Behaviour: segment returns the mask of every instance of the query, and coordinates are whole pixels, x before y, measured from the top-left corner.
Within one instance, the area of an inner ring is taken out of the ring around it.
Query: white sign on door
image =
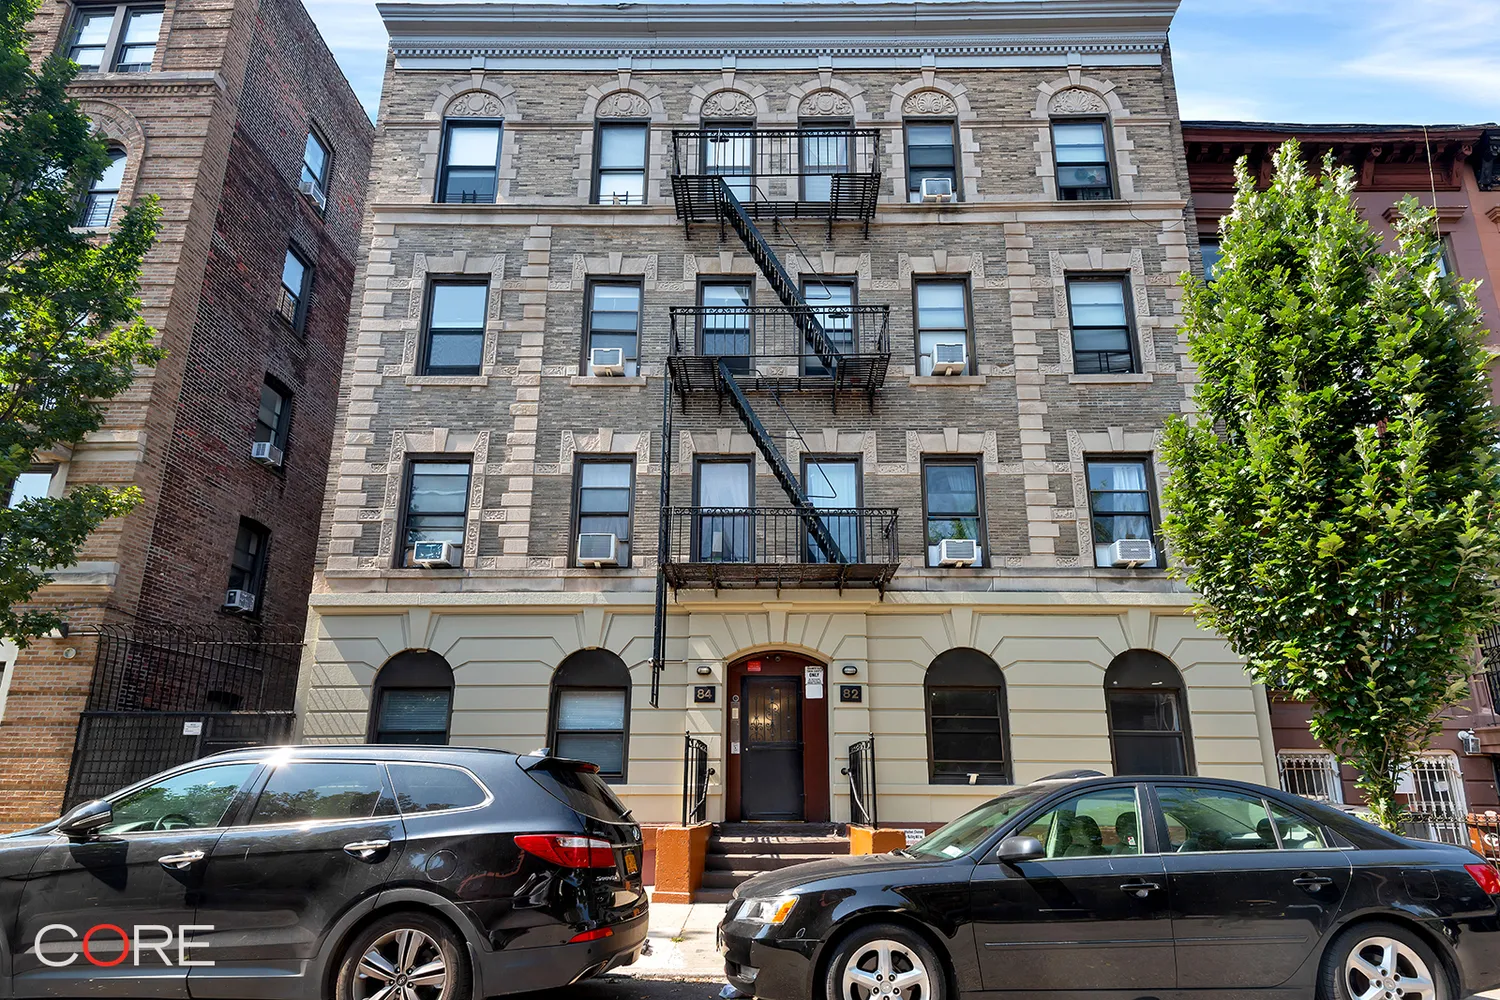
[[[825,667],[810,665],[805,667],[805,697],[810,700],[824,698]]]
[[[203,721],[189,721],[183,723],[182,735],[187,736],[198,736],[202,735]]]

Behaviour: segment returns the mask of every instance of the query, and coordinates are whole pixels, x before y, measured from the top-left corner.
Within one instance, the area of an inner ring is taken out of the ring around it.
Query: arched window
[[[78,226],[85,228],[106,228],[110,223],[123,181],[127,157],[125,151],[113,146],[109,152],[109,162],[101,174],[90,186],[83,205]]]
[[[1005,784],[1012,781],[1004,674],[990,657],[974,649],[956,647],[938,655],[927,670],[924,687],[928,729],[930,779],[933,783],[978,784]]]
[[[553,676],[549,732],[549,743],[552,753],[558,756],[587,761],[598,765],[602,777],[612,781],[624,781],[626,772],[631,679],[628,668],[620,657],[608,650],[588,649],[574,652],[560,664]]]
[[[1194,772],[1187,708],[1182,678],[1175,666],[1164,656],[1147,650],[1129,650],[1115,658],[1106,671],[1104,686],[1115,774],[1120,775],[1188,775]]]
[[[443,657],[430,651],[407,651],[392,657],[380,670],[375,679],[372,701],[374,706],[367,740],[372,743],[399,744],[445,745],[449,740],[454,679],[451,668]]]

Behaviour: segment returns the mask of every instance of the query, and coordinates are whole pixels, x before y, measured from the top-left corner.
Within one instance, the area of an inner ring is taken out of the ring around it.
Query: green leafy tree
[[[1474,286],[1443,277],[1433,215],[1409,198],[1402,205],[1395,247],[1388,254],[1353,200],[1354,174],[1326,159],[1319,177],[1310,175],[1294,141],[1277,152],[1272,185],[1262,193],[1241,161],[1233,210],[1223,224],[1220,263],[1212,283],[1186,280],[1186,327],[1191,356],[1198,363],[1197,418],[1170,421],[1162,453],[1171,473],[1165,489],[1165,534],[1199,600],[1200,620],[1226,637],[1258,682],[1312,704],[1312,734],[1360,772],[1359,783],[1378,822],[1393,829],[1403,817],[1397,783],[1439,730],[1443,712],[1465,694],[1474,633],[1496,620],[1495,575],[1500,559],[1500,472],[1494,450],[1499,441]]]
[[[145,199],[123,212],[107,235],[75,231],[83,196],[108,163],[108,148],[66,89],[77,67],[58,55],[35,66],[26,53],[27,29],[38,0],[0,0],[0,289],[0,499],[10,495],[15,478],[31,466],[37,452],[77,441],[103,423],[102,403],[130,386],[137,366],[154,364],[160,357],[153,330],[139,318],[138,282],[142,259],[155,240],[160,217],[154,199]],[[140,501],[140,491],[79,484],[62,497],[32,499],[0,509],[0,634],[22,643],[55,627],[59,619],[45,610],[25,605],[47,580],[46,568],[73,565],[86,538],[107,518],[125,514]]]

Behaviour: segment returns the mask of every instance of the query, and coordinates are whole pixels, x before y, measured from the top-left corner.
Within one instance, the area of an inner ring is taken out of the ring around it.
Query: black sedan
[[[1454,1000],[1500,984],[1500,875],[1470,850],[1395,836],[1328,806],[1250,784],[1205,778],[1095,778],[1039,781],[995,798],[901,852],[818,861],[758,876],[740,885],[719,929],[729,982],[742,992],[771,1000],[947,1000],[961,994],[1064,996],[1107,991],[1120,998],[1317,996],[1319,1000]]]

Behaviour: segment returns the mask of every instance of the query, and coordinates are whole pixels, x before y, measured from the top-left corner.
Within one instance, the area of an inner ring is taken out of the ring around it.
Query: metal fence
[[[775,366],[775,375],[828,375],[804,331],[809,318],[816,321],[840,356],[888,356],[891,352],[888,305],[823,305],[809,292],[809,306],[702,306],[669,308],[672,356],[726,357],[735,375],[752,373],[767,365]]]
[[[664,513],[669,522],[669,558],[672,562],[787,565],[820,563],[828,561],[811,537],[800,511],[787,507],[671,507]],[[894,563],[899,561],[895,508],[819,508],[819,516],[839,546],[840,552],[848,563]]]
[[[801,177],[803,188],[794,194],[809,200],[827,199],[827,178],[843,174],[878,174],[880,131],[842,126],[807,126],[799,128],[766,129],[743,126],[708,124],[699,129],[673,129],[673,175],[723,176],[733,187],[743,186],[742,200],[751,200],[758,178]]]
[[[854,743],[848,748],[849,762],[842,772],[850,779],[851,823],[874,826],[879,822],[876,806],[876,790],[873,748],[874,738],[872,733],[867,739]]]
[[[706,742],[687,734],[685,738],[684,769],[684,779],[682,797],[682,824],[701,823],[706,819],[706,805],[709,788],[709,779],[716,771],[709,766],[708,747]]]

